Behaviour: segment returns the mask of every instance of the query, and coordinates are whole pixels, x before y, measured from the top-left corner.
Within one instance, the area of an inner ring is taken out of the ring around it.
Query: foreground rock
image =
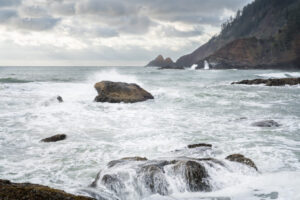
[[[58,141],[65,140],[67,136],[64,134],[58,134],[53,136],[40,140],[43,142],[57,142]]]
[[[279,127],[280,125],[280,124],[273,120],[263,120],[265,121],[261,121],[253,123],[252,122],[252,126],[263,127]]]
[[[3,200],[92,200],[92,198],[81,196],[77,196],[70,194],[67,193],[61,190],[54,189],[45,186],[27,183],[11,183],[10,181],[6,180],[0,180],[0,199]]]
[[[250,85],[261,84],[265,84],[267,86],[278,86],[291,85],[295,85],[300,84],[300,78],[280,78],[278,79],[261,79],[247,80],[243,80],[238,82],[234,82],[231,84],[243,84]]]
[[[237,162],[247,165],[253,168],[257,171],[258,171],[258,170],[255,164],[251,159],[247,158],[240,154],[233,154],[226,157],[226,159],[230,161]]]
[[[95,89],[97,90],[98,94],[95,99],[96,102],[100,102],[119,103],[123,102],[126,103],[133,103],[145,101],[149,99],[154,99],[154,97],[148,92],[136,84],[131,84],[120,82],[103,81],[95,84]]]

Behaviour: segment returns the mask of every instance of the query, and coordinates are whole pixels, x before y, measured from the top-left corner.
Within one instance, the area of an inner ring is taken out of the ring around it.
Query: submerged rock
[[[74,196],[76,195],[69,194],[61,190],[53,189],[49,187],[35,184],[27,183],[13,183],[7,180],[0,180],[0,199],[3,200],[92,200],[93,198],[86,197],[82,196]]]
[[[64,134],[58,134],[53,136],[40,140],[43,142],[55,142],[60,141],[66,139],[67,136]]]
[[[243,80],[238,82],[234,82],[231,84],[244,84],[248,85],[259,84],[265,84],[267,86],[278,86],[291,85],[295,85],[300,84],[300,78],[280,78],[278,79],[261,79],[247,80]]]
[[[280,125],[280,124],[273,120],[263,120],[265,121],[261,121],[253,123],[252,122],[252,126],[263,127],[279,127]]]
[[[230,161],[237,162],[247,165],[253,168],[257,171],[258,171],[258,170],[255,164],[251,159],[244,157],[244,155],[238,154],[233,154],[226,157],[226,159]]]
[[[63,102],[63,98],[60,96],[58,96],[57,99],[59,103],[62,103]]]
[[[123,102],[126,103],[133,103],[138,102],[145,101],[149,99],[154,99],[154,97],[148,92],[136,84],[131,84],[120,82],[103,81],[95,84],[95,89],[97,90],[98,94],[95,99],[96,102],[100,102],[119,103]]]
[[[190,149],[201,147],[212,148],[212,146],[213,145],[204,143],[201,143],[197,144],[193,144],[186,146]]]

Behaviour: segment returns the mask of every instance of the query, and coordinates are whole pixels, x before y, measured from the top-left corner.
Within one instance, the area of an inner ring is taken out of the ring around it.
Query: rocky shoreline
[[[291,85],[295,85],[300,84],[300,78],[282,78],[278,79],[260,79],[248,80],[244,80],[236,82],[231,83],[234,84],[239,84],[252,85],[265,84],[267,86],[278,86]]]

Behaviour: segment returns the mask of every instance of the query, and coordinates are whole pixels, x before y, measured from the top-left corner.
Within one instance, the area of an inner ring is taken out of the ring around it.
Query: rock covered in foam
[[[120,82],[103,81],[95,84],[95,89],[97,90],[98,94],[95,99],[96,102],[100,102],[119,103],[123,102],[126,103],[134,103],[148,100],[149,99],[154,99],[154,97],[148,92],[136,84],[132,84]]]

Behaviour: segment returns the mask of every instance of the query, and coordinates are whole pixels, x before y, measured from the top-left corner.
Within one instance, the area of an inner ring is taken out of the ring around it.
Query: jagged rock
[[[252,122],[252,126],[263,127],[279,127],[280,125],[280,124],[273,120],[263,120],[265,121],[261,121],[253,123]]]
[[[62,103],[63,102],[63,98],[60,96],[58,96],[57,99],[59,103]]]
[[[159,56],[147,64],[146,67],[160,67],[160,69],[183,69],[183,67],[180,67],[175,64],[171,58],[168,58],[164,59],[162,55],[159,55]]]
[[[154,99],[154,97],[148,92],[140,87],[139,85],[135,84],[131,84],[120,82],[103,81],[95,84],[95,89],[97,90],[98,94],[95,99],[96,102],[101,102],[118,103],[122,102],[127,103],[133,103],[138,102],[145,101],[149,99]]]
[[[238,82],[234,82],[231,84],[244,84],[248,85],[265,84],[267,86],[278,86],[291,85],[295,85],[300,84],[300,78],[282,78],[278,79],[261,79],[247,80],[243,80]]]
[[[53,136],[40,140],[43,142],[55,142],[60,141],[66,139],[67,136],[64,134],[58,134]]]
[[[244,157],[244,155],[238,154],[233,154],[226,157],[226,159],[230,161],[237,162],[247,165],[254,168],[257,172],[258,170],[255,164],[251,159]]]
[[[186,146],[190,149],[201,147],[212,148],[212,145],[210,144],[200,143],[198,144],[193,144]]]
[[[0,180],[0,199],[3,200],[92,200],[93,198],[86,197],[82,196],[74,196],[76,195],[69,194],[61,190],[53,189],[49,187],[35,184],[27,183],[13,183],[7,180]]]

